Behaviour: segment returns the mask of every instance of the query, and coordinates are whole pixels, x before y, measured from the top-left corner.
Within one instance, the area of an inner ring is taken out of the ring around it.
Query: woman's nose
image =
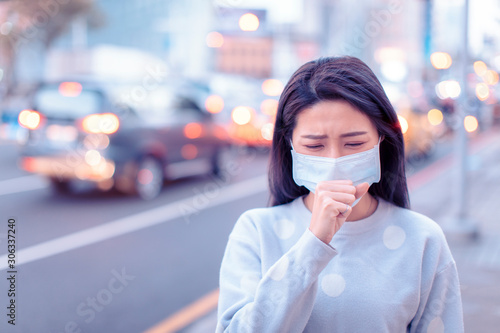
[[[336,146],[332,146],[328,151],[328,155],[325,157],[333,158],[337,158],[341,157],[341,155],[340,148],[335,145]]]

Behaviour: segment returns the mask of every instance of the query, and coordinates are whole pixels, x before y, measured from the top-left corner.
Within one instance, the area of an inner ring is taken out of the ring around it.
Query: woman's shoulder
[[[433,219],[419,212],[406,208],[399,207],[393,204],[387,203],[390,207],[391,213],[391,223],[399,226],[404,229],[407,234],[411,235],[412,238],[417,238],[429,240],[430,239],[439,242],[446,242],[442,227]]]
[[[307,220],[307,212],[304,211],[305,208],[301,202],[302,198],[299,197],[291,202],[275,206],[249,209],[242,214],[237,221],[233,232],[244,233],[254,231],[258,231],[260,232],[273,226],[277,222],[285,220],[293,222],[293,221],[299,219],[302,215]]]
[[[284,218],[288,217],[293,216],[293,209],[296,204],[295,200],[288,203],[275,206],[254,208],[248,210],[243,213],[240,217],[238,221],[242,220],[245,221],[251,222],[255,224],[266,223],[271,220],[275,220],[277,218]]]

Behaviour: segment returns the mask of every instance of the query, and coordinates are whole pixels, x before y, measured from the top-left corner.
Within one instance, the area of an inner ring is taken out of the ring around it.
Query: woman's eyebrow
[[[363,131],[359,131],[357,132],[352,132],[344,133],[340,135],[341,138],[357,136],[367,134],[367,132]]]
[[[321,135],[307,134],[309,135],[304,135],[300,136],[303,138],[310,139],[323,139],[328,138],[328,135],[325,134]]]

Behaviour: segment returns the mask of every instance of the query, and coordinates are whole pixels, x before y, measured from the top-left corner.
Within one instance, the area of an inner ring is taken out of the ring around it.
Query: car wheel
[[[66,180],[59,180],[55,178],[49,178],[51,186],[55,193],[60,194],[68,194],[72,192],[70,184],[70,181]]]
[[[144,158],[140,161],[135,181],[135,191],[141,198],[145,200],[149,200],[154,198],[158,196],[163,186],[164,177],[163,172],[162,163],[157,159],[153,157],[149,156]]]
[[[211,173],[212,175],[217,177],[221,177],[221,168],[223,163],[222,162],[222,158],[223,152],[222,154],[222,149],[218,148],[214,152],[211,158]]]

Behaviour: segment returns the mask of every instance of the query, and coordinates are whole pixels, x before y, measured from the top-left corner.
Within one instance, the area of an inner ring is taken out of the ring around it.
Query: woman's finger
[[[357,189],[353,186],[351,181],[341,180],[337,180],[335,181],[323,181],[318,183],[316,187],[316,193],[323,191],[334,192],[339,192],[348,193],[354,195],[355,195]]]
[[[317,192],[316,196],[317,195],[321,198],[327,198],[332,200],[338,202],[350,205],[352,205],[356,199],[355,195],[350,193],[343,192],[339,192],[321,191],[322,192]]]

